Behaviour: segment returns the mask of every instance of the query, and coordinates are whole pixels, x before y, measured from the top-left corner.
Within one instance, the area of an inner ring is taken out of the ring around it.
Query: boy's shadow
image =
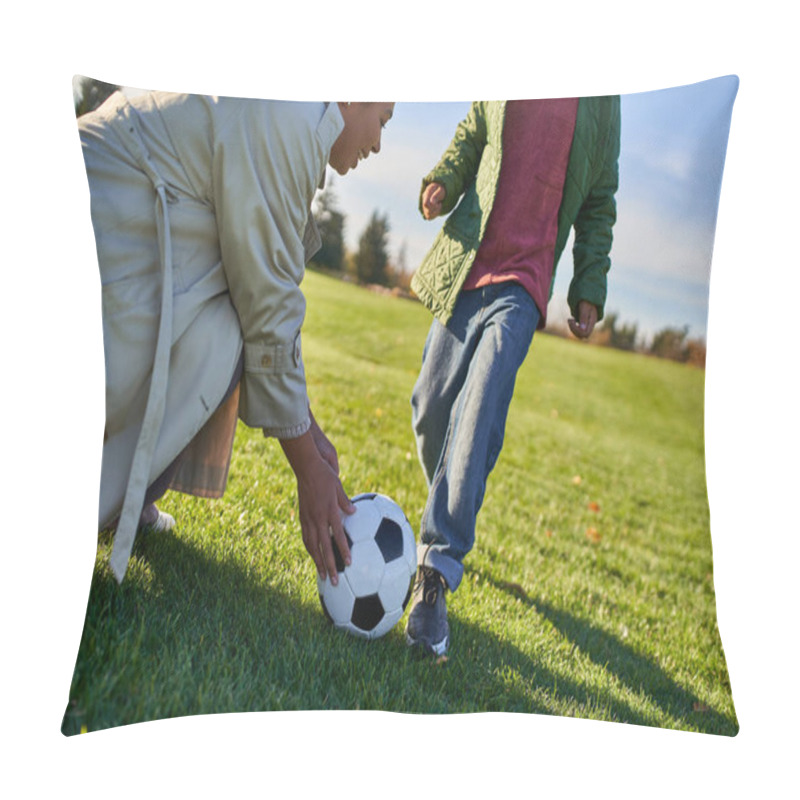
[[[617,682],[635,694],[640,694],[677,721],[684,720],[703,732],[733,736],[738,732],[738,723],[707,707],[697,696],[680,685],[667,674],[651,659],[637,652],[613,635],[542,600],[528,595],[521,586],[498,580],[481,570],[477,570],[481,579],[519,600],[530,609],[551,623],[565,639],[579,648],[580,653],[614,677]],[[477,656],[484,648],[502,663],[516,670],[536,687],[556,690],[559,696],[573,699],[586,708],[604,707],[614,719],[634,724],[649,725],[659,724],[623,700],[611,695],[600,696],[585,684],[555,673],[509,644],[500,642],[471,624],[462,632],[457,630],[458,634],[474,644]],[[553,713],[545,708],[519,708],[544,713]],[[461,628],[456,618],[453,622],[455,629]],[[519,704],[530,705],[528,701]]]

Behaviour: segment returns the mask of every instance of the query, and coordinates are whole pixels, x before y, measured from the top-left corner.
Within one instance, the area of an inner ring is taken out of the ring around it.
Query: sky
[[[664,328],[688,326],[690,338],[706,339],[709,277],[719,194],[732,105],[737,86],[736,78],[725,77],[676,88],[621,96],[620,186],[617,194],[618,218],[615,227],[606,312],[616,311],[621,322],[636,323],[641,334],[647,337]],[[433,168],[469,108],[469,102],[399,102],[383,136],[381,151],[342,178],[328,169],[328,181],[346,218],[345,236],[348,249],[357,250],[359,238],[374,210],[389,217],[389,255],[395,262],[404,246],[406,267],[413,271],[424,257],[443,221],[425,221],[418,212],[418,200],[422,177]],[[565,300],[572,272],[571,238],[560,260],[549,316],[552,322],[564,322],[569,315]]]

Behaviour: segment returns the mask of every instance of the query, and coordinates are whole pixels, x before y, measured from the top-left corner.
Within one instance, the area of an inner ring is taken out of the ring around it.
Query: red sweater
[[[553,272],[558,214],[574,129],[578,102],[577,98],[507,102],[503,132],[503,156],[495,200],[480,247],[463,288],[467,290],[509,280],[519,282],[532,297],[540,312],[539,328],[544,328]]]

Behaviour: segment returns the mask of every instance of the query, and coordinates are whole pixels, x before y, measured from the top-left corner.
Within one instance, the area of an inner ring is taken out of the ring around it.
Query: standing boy
[[[476,517],[483,501],[486,481],[499,456],[516,374],[526,355],[535,330],[544,327],[556,264],[574,227],[574,274],[568,294],[571,332],[582,340],[589,337],[603,313],[616,204],[620,127],[620,96],[601,97],[474,103],[435,169],[423,180],[419,209],[427,220],[450,212],[463,197],[444,225],[411,282],[413,290],[435,316],[423,352],[422,367],[412,395],[413,427],[430,494],[420,524],[419,569],[406,630],[408,642],[439,656],[446,652],[449,642],[445,592],[457,589],[463,573],[463,560],[474,544]]]

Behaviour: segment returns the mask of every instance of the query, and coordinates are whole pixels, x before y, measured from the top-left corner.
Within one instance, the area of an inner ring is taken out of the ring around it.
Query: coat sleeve
[[[442,215],[448,214],[455,206],[470,182],[475,178],[486,141],[486,118],[483,103],[473,102],[466,118],[460,122],[456,129],[453,139],[436,166],[423,180],[419,200],[419,209],[422,213],[422,195],[427,185],[436,182],[440,183],[445,187],[446,193],[442,208]]]
[[[598,308],[598,321],[603,318],[607,289],[607,274],[610,268],[610,254],[612,243],[612,229],[616,219],[616,202],[615,197],[619,182],[618,165],[620,146],[620,112],[619,97],[610,98],[610,112],[606,120],[605,130],[599,132],[598,139],[602,139],[603,145],[599,169],[590,190],[579,211],[574,224],[575,238],[573,249],[574,273],[568,293],[568,303],[573,315],[577,317],[579,302],[584,299]]]
[[[248,426],[264,428],[264,434],[288,439],[304,434],[310,424],[300,333],[305,314],[305,300],[300,288],[305,266],[303,239],[313,196],[327,157],[305,104],[230,100],[233,105],[218,132],[214,147],[213,193],[223,263],[232,301],[240,320],[244,343],[244,372],[241,385],[239,416]]]

